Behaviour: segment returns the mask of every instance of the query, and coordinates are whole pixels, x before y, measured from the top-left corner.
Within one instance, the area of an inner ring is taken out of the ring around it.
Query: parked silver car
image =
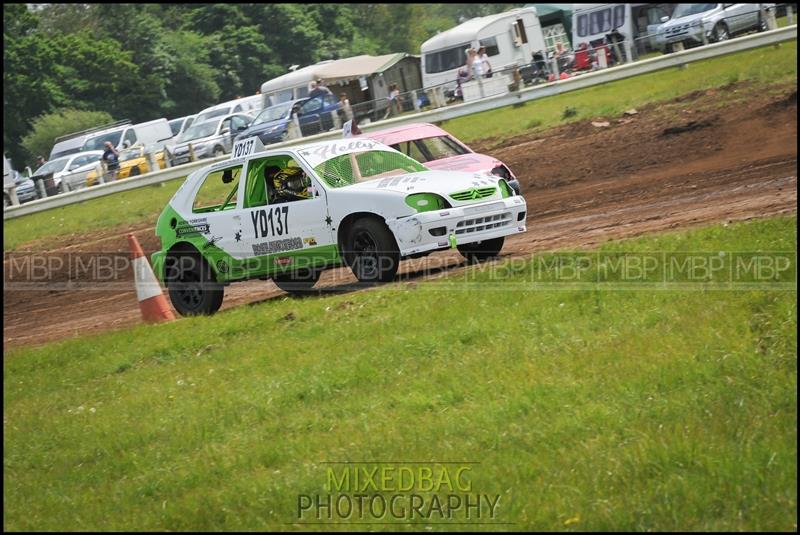
[[[231,151],[234,137],[240,132],[244,131],[252,121],[253,117],[241,113],[237,113],[216,118],[199,123],[195,123],[177,138],[175,146],[167,147],[167,156],[171,166],[180,165],[190,161],[189,146],[191,143],[196,159],[218,157]]]
[[[86,178],[89,172],[96,168],[104,152],[97,149],[97,151],[89,151],[72,154],[48,161],[33,173],[33,177],[45,177],[52,174],[55,187],[61,192],[76,190],[86,187]],[[50,191],[48,195],[54,194]]]
[[[767,29],[766,11],[774,8],[775,4],[748,4],[744,3],[732,4],[682,4],[677,5],[671,18],[658,27],[656,41],[657,47],[666,52],[672,52],[678,42],[686,48],[702,45],[707,42],[716,42],[725,41],[735,34],[754,30],[763,31]]]

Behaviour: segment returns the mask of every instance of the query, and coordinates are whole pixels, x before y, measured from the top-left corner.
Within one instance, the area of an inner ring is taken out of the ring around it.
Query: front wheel
[[[273,276],[273,281],[279,289],[294,294],[303,294],[309,292],[319,280],[322,271],[315,269],[305,269],[300,271],[278,274]]]
[[[712,33],[714,38],[714,41],[717,42],[725,41],[729,39],[729,31],[727,27],[724,23],[720,22],[714,28]]]
[[[459,251],[470,263],[475,262],[483,261],[498,255],[504,244],[504,237],[500,237],[494,239],[461,245],[456,246]]]
[[[176,310],[183,316],[204,315],[210,315],[216,312],[221,306],[224,294],[223,285],[217,282],[211,269],[207,262],[198,255],[190,255],[186,254],[168,259],[166,270],[166,284],[171,301]]]
[[[400,256],[398,247],[393,235],[385,223],[374,218],[363,218],[356,221],[349,230],[344,246],[344,260],[350,267],[353,273],[360,282],[372,283],[392,281],[399,267]]]

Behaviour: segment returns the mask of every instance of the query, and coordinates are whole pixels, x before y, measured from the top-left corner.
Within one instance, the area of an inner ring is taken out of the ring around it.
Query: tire
[[[305,294],[310,292],[319,279],[321,274],[321,270],[311,269],[307,269],[297,272],[292,272],[279,274],[272,277],[274,283],[282,290],[288,293],[295,294]]]
[[[223,285],[217,282],[209,265],[200,255],[184,254],[176,257],[168,257],[166,269],[166,283],[171,302],[176,310],[183,316],[206,315],[214,314],[220,307],[223,301],[224,291]]]
[[[725,23],[720,22],[715,25],[712,34],[715,42],[719,42],[729,40],[730,36],[728,28]]]
[[[500,237],[494,239],[462,245],[457,246],[459,251],[470,263],[484,261],[498,255],[504,244],[504,237]]]
[[[140,175],[141,173],[140,168],[137,166],[136,166],[132,168],[129,174],[129,177],[136,176]]]
[[[400,256],[398,247],[393,235],[384,222],[372,217],[365,217],[355,221],[349,229],[344,245],[344,259],[359,282],[370,283],[387,282],[392,280],[395,276],[399,267]]]
[[[217,158],[222,156],[226,153],[225,152],[223,148],[217,145],[214,149],[213,154],[215,158]]]

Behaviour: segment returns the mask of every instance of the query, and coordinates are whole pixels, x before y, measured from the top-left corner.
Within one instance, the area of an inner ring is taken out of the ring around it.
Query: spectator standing
[[[321,80],[320,80],[310,82],[309,98],[313,98],[326,95],[331,95],[332,93],[329,89],[321,84]]]
[[[483,70],[483,64],[474,48],[470,48],[468,51],[467,65],[471,73],[471,78],[475,79],[482,78],[484,73]]]
[[[110,141],[105,141],[105,149],[101,159],[105,164],[109,181],[116,181],[119,168],[119,154]]]
[[[389,86],[389,106],[386,114],[383,118],[387,118],[394,115],[395,113],[399,114],[401,112],[400,107],[400,103],[399,98],[400,92],[396,82],[391,82]]]
[[[485,78],[492,78],[492,70],[485,47],[481,46],[478,50],[477,54],[482,66],[483,71]]]
[[[45,158],[41,155],[40,154],[37,158],[36,165],[36,169],[37,169],[45,164],[46,162]]]
[[[341,93],[339,96],[340,111],[343,113],[343,117],[345,121],[353,120],[353,111],[346,93]]]

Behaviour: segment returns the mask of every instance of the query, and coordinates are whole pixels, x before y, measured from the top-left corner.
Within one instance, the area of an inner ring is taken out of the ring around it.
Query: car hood
[[[285,125],[288,121],[288,119],[285,118],[249,126],[243,133],[251,133],[258,132],[267,131],[273,128]]]
[[[665,23],[660,26],[660,29],[664,30],[672,28],[678,26],[682,26],[686,24],[691,24],[700,21],[703,17],[712,13],[712,11],[707,11],[700,13],[686,16],[675,19],[671,19]]]
[[[462,155],[439,159],[427,162],[423,164],[433,170],[452,171],[460,171],[474,173],[490,173],[492,169],[501,164],[499,160],[486,155],[475,153],[470,153]]]
[[[210,136],[209,136],[175,144],[170,147],[170,151],[173,153],[179,152],[188,151],[188,146],[190,143],[194,145],[203,144],[210,142],[223,137],[222,135],[215,134]]]
[[[411,173],[376,179],[352,185],[342,189],[350,192],[363,191],[383,191],[407,195],[415,193],[434,193],[446,198],[455,206],[474,202],[474,200],[463,202],[454,201],[450,195],[455,193],[473,189],[494,188],[494,193],[480,200],[488,200],[502,197],[498,184],[500,177],[483,173],[475,173],[431,170],[422,172]]]

